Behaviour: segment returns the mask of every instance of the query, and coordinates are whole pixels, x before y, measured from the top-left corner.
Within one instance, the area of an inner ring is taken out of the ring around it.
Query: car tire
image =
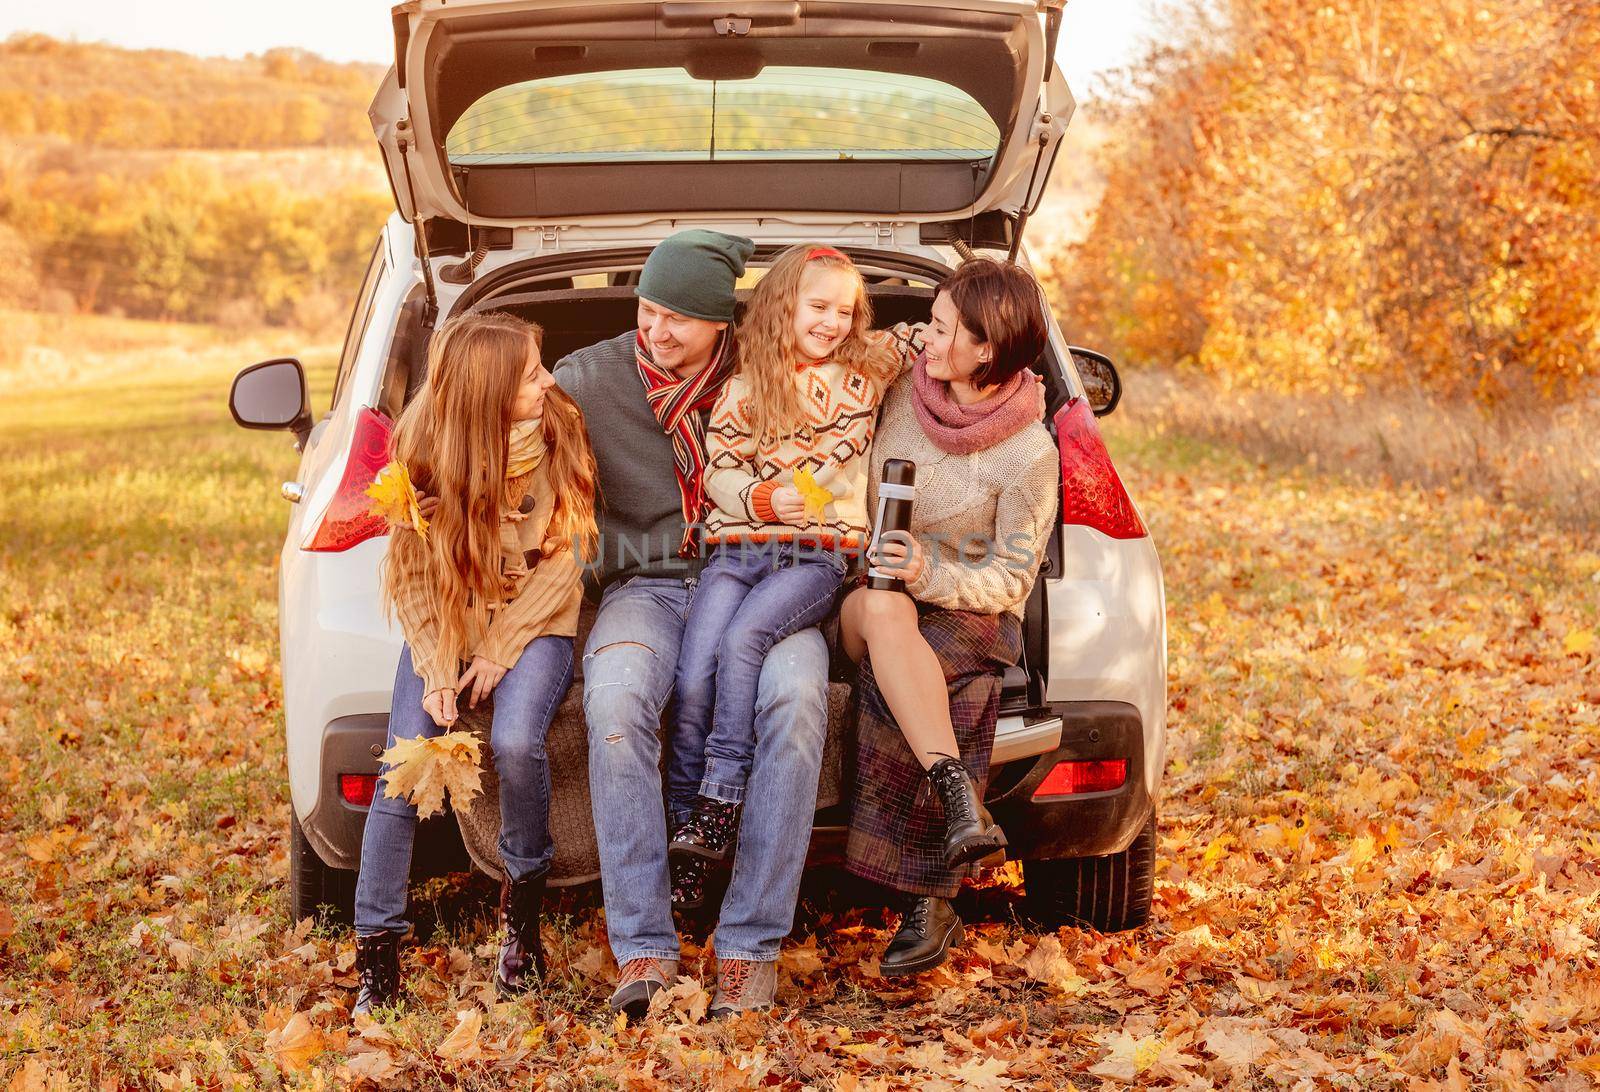
[[[289,906],[291,917],[296,921],[310,916],[320,924],[351,925],[353,917],[356,871],[327,866],[309,843],[291,804],[289,840]]]
[[[1092,928],[1105,934],[1138,928],[1148,922],[1152,897],[1156,838],[1156,816],[1153,809],[1144,825],[1126,851],[1097,857],[1028,861],[1023,863],[1025,911],[1036,923],[1053,930],[1066,925]]]

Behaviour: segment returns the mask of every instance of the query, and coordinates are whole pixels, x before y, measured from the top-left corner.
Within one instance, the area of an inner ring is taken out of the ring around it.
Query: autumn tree
[[[1441,0],[1419,6],[1380,0],[1337,6],[1305,0],[1228,0],[1188,13],[1173,44],[1151,50],[1112,109],[1106,193],[1090,236],[1056,262],[1050,274],[1075,337],[1108,348],[1128,361],[1191,366],[1243,385],[1350,390],[1400,382],[1489,400],[1520,387],[1568,395],[1594,372],[1600,325],[1600,8],[1583,0],[1512,0],[1499,4]]]

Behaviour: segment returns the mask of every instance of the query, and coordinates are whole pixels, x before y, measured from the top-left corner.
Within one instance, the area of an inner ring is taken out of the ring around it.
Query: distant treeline
[[[301,146],[345,146],[365,143],[373,139],[365,112],[383,73],[380,65],[330,63],[304,51],[279,49],[241,60],[202,58],[174,51],[121,49],[107,45],[67,42],[36,34],[15,36],[0,44],[0,134],[23,137],[56,136],[84,145],[113,148],[165,148],[252,149]]]
[[[180,163],[144,178],[43,176],[0,179],[0,302],[44,309],[119,313],[134,317],[212,322],[244,326],[263,322],[325,329],[336,325],[348,306],[383,219],[393,207],[387,193],[356,189],[325,193],[295,192],[274,181],[225,181],[209,166]]]
[[[364,112],[381,72],[376,66],[332,64],[296,51],[278,51],[240,61],[202,59],[174,52],[134,51],[27,36],[0,43],[0,130],[15,137],[0,143],[0,305],[246,326],[264,322],[328,330],[341,324],[392,198],[386,191],[326,182],[336,171],[318,171],[320,157],[347,164],[356,152],[331,147],[365,146],[378,155]],[[233,151],[326,145],[296,158],[307,169],[285,172],[226,169]]]

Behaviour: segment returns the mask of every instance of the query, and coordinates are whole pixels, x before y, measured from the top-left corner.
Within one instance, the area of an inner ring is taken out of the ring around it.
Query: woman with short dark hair
[[[1045,350],[1047,315],[1039,286],[1026,271],[1006,263],[977,258],[959,267],[937,291],[921,354],[884,399],[872,452],[867,512],[875,512],[884,461],[904,458],[916,463],[916,495],[908,540],[883,543],[875,560],[880,572],[906,580],[905,593],[858,586],[841,608],[841,640],[848,655],[859,664],[856,782],[846,859],[847,869],[905,895],[903,920],[879,964],[884,975],[914,974],[941,964],[963,935],[950,900],[977,862],[1005,846],[1005,838],[982,804],[1005,670],[1020,658],[1022,617],[1057,512],[1059,472],[1056,448],[1039,419],[1039,381],[1033,372]]]

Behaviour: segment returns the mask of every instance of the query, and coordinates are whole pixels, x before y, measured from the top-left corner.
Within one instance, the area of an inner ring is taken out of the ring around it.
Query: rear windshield
[[[677,68],[588,73],[529,81],[500,88],[481,98],[458,119],[445,140],[451,163],[571,163],[627,160],[645,162],[732,160],[985,160],[1000,146],[1000,130],[984,109],[964,91],[929,78],[839,68],[769,66],[749,80],[700,80]]]

